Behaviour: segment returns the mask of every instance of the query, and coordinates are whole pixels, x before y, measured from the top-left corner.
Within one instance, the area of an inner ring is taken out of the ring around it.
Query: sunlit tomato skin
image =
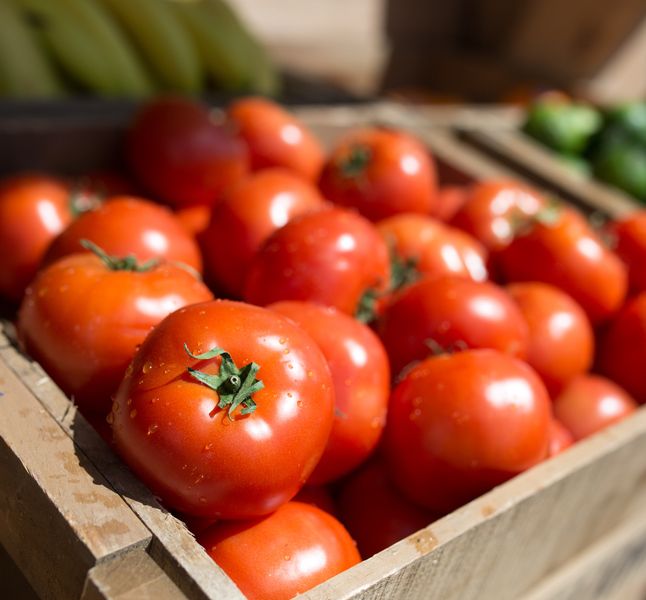
[[[477,239],[489,250],[499,250],[506,246],[513,238],[516,230],[527,218],[534,216],[547,206],[545,200],[531,189],[517,182],[507,181],[484,181],[472,185],[466,192],[466,199],[460,210],[456,214],[450,222],[455,226],[467,232]]]
[[[0,182],[0,254],[2,258],[0,268],[0,296],[16,304],[21,300],[26,287],[33,278],[50,243],[73,219],[70,191],[65,183],[53,177],[33,174],[16,176]]]
[[[431,216],[447,223],[451,221],[457,213],[467,201],[470,189],[466,186],[450,185],[446,185],[439,188],[437,195],[435,206],[431,212]]]
[[[199,535],[197,539],[211,557],[227,574],[249,600],[288,600],[360,562],[360,556],[352,539],[341,523],[327,513],[312,506],[298,502],[289,502],[267,517],[248,521],[218,524]]]
[[[252,170],[256,171],[262,169],[274,167],[284,167],[314,182],[319,175],[324,159],[323,149],[319,141],[300,120],[276,103],[264,98],[248,97],[233,102],[228,109],[228,115],[237,126],[239,135],[246,143],[249,149]]]
[[[226,197],[213,208],[210,224],[200,239],[207,269],[217,288],[232,296],[238,297],[242,295],[244,282],[250,263],[263,242],[274,232],[296,216],[322,208],[326,204],[314,185],[296,174],[285,169],[274,168],[260,171],[250,176],[233,189]]]
[[[67,395],[72,396],[83,413],[96,413],[104,420],[109,410],[111,395],[115,392],[133,355],[150,330],[169,313],[185,305],[212,299],[209,289],[183,268],[165,262],[147,271],[111,270],[94,254],[75,254],[63,258],[41,271],[27,290],[18,315],[18,334],[27,351],[45,370]]]
[[[316,485],[330,482],[353,470],[372,453],[380,438],[385,423],[390,387],[390,378],[388,358],[381,342],[372,330],[355,319],[333,308],[302,302],[279,302],[268,307],[291,319],[311,335],[322,351],[328,363],[333,380],[335,396],[335,418],[326,448],[320,461],[309,479],[309,483]]]
[[[116,447],[126,462],[167,506],[189,515],[242,519],[268,514],[293,497],[311,474],[324,449],[332,426],[334,397],[330,374],[325,359],[313,340],[296,324],[275,312],[238,302],[216,300],[183,308],[168,316],[150,334],[135,357],[116,395],[111,416]],[[239,406],[230,416],[228,409],[218,409],[219,393],[190,375],[188,367],[216,376],[221,368],[221,357],[201,360],[190,357],[183,344],[196,356],[218,347],[226,350],[240,369],[253,362],[260,366],[256,376],[265,386],[252,394],[256,410],[243,415]]]
[[[595,375],[583,375],[572,380],[558,396],[554,402],[554,415],[571,433],[575,440],[580,440],[598,431],[631,415],[638,407],[637,402],[625,391],[611,380]]]
[[[625,305],[617,315],[612,318],[599,340],[598,345],[597,367],[600,373],[610,378],[623,388],[640,403],[646,403],[646,344],[646,291],[639,294]]]
[[[644,266],[646,262],[646,211],[638,211],[610,224],[609,231],[614,240],[614,251],[625,264],[628,270],[630,292],[638,293],[646,290],[646,270]]]
[[[492,348],[520,358],[526,357],[529,334],[528,327],[519,309],[506,291],[491,282],[478,282],[456,277],[423,280],[403,290],[386,309],[378,325],[378,332],[388,353],[393,375],[397,376],[406,367],[415,361],[423,360],[438,350],[452,351],[467,348]]]
[[[389,547],[400,540],[426,527],[437,518],[435,514],[414,504],[399,492],[388,479],[383,465],[378,461],[372,460],[343,481],[339,490],[337,503],[340,517],[357,544],[361,556],[365,559]]]
[[[585,312],[572,298],[560,290],[550,285],[536,282],[510,284],[507,289],[509,293],[518,305],[529,326],[529,342],[526,360],[542,378],[552,396],[559,391],[568,381],[590,369],[594,355],[594,333]]]
[[[199,248],[194,238],[187,232],[169,209],[140,198],[124,196],[111,198],[96,209],[86,212],[76,219],[54,240],[46,254],[45,261],[48,265],[61,257],[80,252],[90,252],[81,245],[81,240],[86,239],[101,247],[108,254],[122,257],[132,254],[141,262],[155,258],[159,258],[180,263],[201,273],[202,269],[202,260]]]
[[[307,214],[294,219],[269,237],[253,259],[245,284],[244,297],[248,302],[264,305],[283,300],[309,301],[333,307],[353,316],[358,310],[362,298],[367,291],[385,292],[389,286],[390,276],[390,261],[388,249],[373,224],[354,212],[335,208]]]
[[[194,205],[213,205],[222,193],[246,175],[250,166],[245,144],[236,137],[230,126],[219,121],[207,107],[187,98],[173,97],[162,97],[153,100],[144,105],[136,115],[128,133],[126,147],[128,163],[134,175],[147,192],[176,208]]]
[[[550,438],[548,452],[548,457],[550,458],[559,454],[571,446],[572,446],[575,441],[573,436],[567,428],[559,421],[553,417],[550,424]]]
[[[452,355],[435,356],[417,365],[394,390],[391,397],[384,441],[384,453],[390,478],[411,500],[428,509],[442,512],[452,510],[544,459],[547,455],[551,414],[550,399],[539,377],[526,363],[493,350],[468,350]]]
[[[510,244],[497,254],[496,262],[507,282],[538,281],[550,284],[565,291],[583,308],[593,325],[603,322],[621,307],[627,291],[627,271],[620,259],[603,245],[600,239],[580,214],[571,209],[562,209],[550,221],[535,220],[524,233],[518,234]]]
[[[323,195],[329,200],[339,205],[355,209],[372,221],[377,221],[400,213],[409,212],[429,214],[436,204],[437,179],[434,161],[426,149],[417,139],[403,132],[381,128],[369,128],[350,132],[332,151],[323,169],[319,183]]]
[[[458,229],[446,225],[426,215],[407,213],[393,216],[378,222],[377,227],[385,241],[390,245],[400,259],[413,261],[415,269],[422,275],[429,277],[448,275],[459,276],[482,282],[488,278],[487,262],[488,253],[480,243],[469,235]]]
[[[211,212],[210,207],[203,205],[197,205],[178,209],[174,212],[175,216],[182,225],[186,231],[197,239],[208,226],[210,220]]]

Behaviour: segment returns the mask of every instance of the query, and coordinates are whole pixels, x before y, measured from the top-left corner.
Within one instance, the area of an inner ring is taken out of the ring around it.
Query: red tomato
[[[627,266],[630,286],[631,291],[635,293],[646,291],[646,255],[646,211],[637,211],[615,222],[610,224],[609,230],[615,241],[615,251],[620,258]]]
[[[299,327],[278,313],[242,303],[220,300],[185,307],[164,319],[148,337],[136,355],[115,398],[111,416],[116,447],[127,463],[166,505],[187,514],[227,519],[248,518],[270,513],[293,497],[308,478],[323,453],[332,424],[334,399],[331,378],[325,359],[313,340]],[[211,350],[229,353],[219,357]]]
[[[44,260],[49,264],[63,256],[86,251],[80,244],[81,240],[87,239],[99,246],[109,254],[117,256],[134,255],[140,261],[159,258],[182,263],[198,272],[202,271],[202,261],[198,245],[194,238],[188,234],[172,213],[166,208],[140,198],[128,197],[114,197],[96,209],[83,214],[69,225],[52,243]]]
[[[67,185],[55,178],[37,174],[17,176],[0,182],[0,255],[2,259],[0,270],[0,296],[16,303],[20,301],[28,284],[33,278],[50,243],[73,219],[72,199]]]
[[[560,391],[565,384],[576,376],[588,371],[592,364],[594,353],[594,333],[585,312],[570,296],[551,285],[535,282],[513,284],[507,287],[508,291],[519,307],[529,326],[529,342],[526,360],[538,372],[551,395]]]
[[[199,535],[197,540],[214,560],[236,584],[249,600],[288,600],[360,562],[360,556],[352,539],[341,523],[327,513],[312,506],[297,502],[291,502],[282,506],[270,516],[249,521],[218,524]]]
[[[625,297],[627,285],[626,269],[617,256],[603,246],[602,242],[580,214],[571,209],[561,209],[550,221],[535,220],[527,231],[516,236],[513,241],[497,255],[497,263],[508,281],[541,281],[560,288],[580,304],[593,324],[603,321],[619,309]]]
[[[388,288],[390,279],[390,269],[388,248],[373,225],[358,214],[343,209],[329,209],[301,216],[291,221],[268,238],[253,260],[246,280],[244,296],[247,301],[260,305],[264,305],[283,300],[304,300],[335,307],[348,314],[355,314],[361,307],[362,301],[374,294],[385,292]]]
[[[211,212],[210,207],[202,205],[197,205],[178,209],[174,212],[175,216],[189,234],[195,237],[197,237],[205,231],[209,224]]]
[[[507,245],[512,239],[519,226],[529,217],[534,216],[547,206],[545,200],[534,191],[518,182],[506,181],[485,181],[473,185],[467,192],[467,198],[462,207],[451,221],[453,225],[471,234],[483,244],[488,250],[499,250]]]
[[[493,350],[468,350],[457,354],[432,357],[416,366],[395,389],[391,397],[384,441],[384,453],[392,481],[412,500],[428,509],[442,512],[452,510],[544,459],[548,450],[551,410],[549,397],[539,377],[526,363]]]
[[[462,231],[444,224],[428,216],[411,213],[406,213],[387,218],[377,223],[377,228],[386,242],[390,244],[399,258],[413,263],[418,273],[427,276],[455,275],[482,282],[488,278],[487,265],[487,252],[479,242]]]
[[[324,200],[312,184],[286,169],[275,168],[261,171],[252,175],[237,186],[220,202],[213,209],[210,224],[201,239],[206,266],[218,289],[237,297],[242,295],[243,285],[250,263],[263,242],[274,232],[296,216],[324,207]]]
[[[410,502],[393,486],[387,478],[383,465],[377,461],[371,461],[353,474],[343,482],[339,491],[337,503],[341,520],[355,540],[362,557],[367,558],[389,547],[398,541],[424,528],[437,518],[434,514]]]
[[[620,387],[610,380],[596,375],[583,375],[572,380],[554,401],[554,410],[555,416],[571,433],[575,440],[579,440],[599,431],[604,428],[625,418],[634,412],[638,406],[637,402]]]
[[[365,325],[333,308],[302,302],[279,302],[269,307],[294,321],[311,335],[324,354],[331,372],[335,395],[335,417],[328,443],[321,459],[308,482],[312,484],[324,484],[339,478],[354,469],[372,453],[378,442],[385,424],[390,385],[390,375],[387,355],[378,337]]]
[[[207,107],[187,98],[173,97],[165,97],[152,100],[142,107],[131,125],[127,140],[127,159],[136,178],[150,193],[176,208],[194,205],[212,205],[224,191],[242,178],[248,171],[248,157],[246,147],[226,125],[218,123]]]
[[[294,498],[294,501],[296,501],[312,505],[336,517],[336,510],[334,501],[327,487],[323,486],[305,485]]]
[[[265,98],[247,97],[236,101],[229,106],[228,114],[232,121],[237,124],[241,138],[246,142],[249,149],[252,169],[258,170],[270,167],[283,167],[295,172],[309,180],[316,180],[322,167],[324,156],[323,149],[319,142],[303,123],[279,105]]]
[[[462,348],[493,348],[523,359],[526,355],[528,340],[528,327],[519,309],[507,292],[493,283],[473,281],[456,277],[445,277],[439,279],[423,280],[403,290],[385,311],[378,325],[379,334],[389,355],[392,372],[396,376],[412,362],[422,360],[432,354],[436,347],[449,351]]]
[[[136,350],[153,326],[171,312],[185,305],[210,299],[212,295],[204,285],[183,268],[164,262],[145,271],[138,271],[124,262],[110,266],[93,254],[75,254],[63,258],[41,271],[27,291],[18,315],[18,333],[29,354],[38,361],[65,393],[71,395],[84,413],[96,413],[104,419],[109,410],[110,400]]]
[[[548,453],[548,457],[552,457],[562,452],[574,444],[574,438],[568,429],[559,421],[555,418],[552,418],[550,425],[550,437]]]
[[[465,186],[451,185],[446,185],[439,188],[435,207],[431,212],[432,216],[444,222],[450,222],[457,213],[467,201],[469,192],[469,188]]]
[[[323,169],[319,183],[324,196],[334,203],[357,210],[370,220],[377,221],[399,213],[410,212],[429,214],[436,204],[436,168],[432,158],[426,149],[418,140],[403,132],[381,128],[354,130],[340,141],[332,151]]]
[[[602,335],[598,344],[598,368],[600,372],[614,381],[623,388],[640,403],[646,403],[646,344],[646,292],[643,292],[627,303],[621,310],[609,323],[607,329]]]

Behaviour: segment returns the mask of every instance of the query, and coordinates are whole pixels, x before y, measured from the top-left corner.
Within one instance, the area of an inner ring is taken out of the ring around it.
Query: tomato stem
[[[218,408],[228,408],[228,417],[232,420],[232,414],[241,405],[240,415],[252,414],[256,409],[256,404],[252,397],[254,393],[264,388],[263,382],[255,377],[260,367],[257,363],[252,362],[241,368],[237,367],[230,354],[223,349],[216,347],[202,354],[193,354],[185,343],[184,348],[189,356],[197,360],[208,360],[220,356],[221,362],[218,375],[211,375],[190,367],[186,370],[192,377],[218,393],[219,397]]]
[[[370,148],[364,145],[355,145],[350,148],[347,158],[343,159],[339,165],[342,175],[347,178],[352,178],[361,174],[369,163],[372,156]]]
[[[154,258],[140,264],[137,261],[136,256],[130,255],[120,258],[114,257],[107,254],[104,250],[94,243],[86,239],[80,241],[81,246],[89,250],[99,257],[107,268],[114,271],[122,270],[136,272],[145,272],[150,270],[159,264],[159,259]]]

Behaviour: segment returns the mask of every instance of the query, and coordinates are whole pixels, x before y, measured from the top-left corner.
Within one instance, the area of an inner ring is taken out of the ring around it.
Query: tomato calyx
[[[414,283],[420,278],[421,274],[417,266],[420,260],[416,257],[405,258],[401,256],[393,249],[391,252],[391,259],[390,263],[391,271],[389,293],[394,293]]]
[[[191,376],[217,393],[219,397],[218,408],[227,409],[229,419],[233,421],[233,413],[241,405],[240,415],[252,414],[256,409],[256,404],[252,397],[254,393],[264,388],[264,383],[254,377],[260,368],[257,363],[252,362],[240,368],[237,367],[230,354],[223,349],[216,347],[202,354],[193,354],[185,343],[183,347],[190,357],[199,360],[207,360],[220,356],[221,362],[218,375],[211,375],[190,367],[186,370]]]
[[[349,150],[347,157],[339,162],[339,169],[342,176],[347,179],[351,179],[357,177],[366,169],[372,158],[372,154],[370,148],[364,145],[357,144],[352,146]]]
[[[159,265],[159,259],[155,258],[149,260],[141,264],[137,262],[137,257],[131,254],[121,258],[108,255],[104,250],[94,243],[86,239],[80,241],[81,246],[89,250],[99,257],[103,263],[109,270],[118,271],[147,272]]]
[[[95,210],[100,207],[107,195],[107,193],[100,192],[94,193],[87,191],[83,181],[81,181],[71,190],[69,198],[69,208],[73,217],[76,218],[87,212]]]

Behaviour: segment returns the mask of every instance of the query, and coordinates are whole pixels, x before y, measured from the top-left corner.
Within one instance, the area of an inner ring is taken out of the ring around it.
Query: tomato
[[[615,245],[614,250],[627,267],[631,292],[637,293],[646,291],[646,270],[644,266],[646,262],[646,211],[638,211],[610,224],[609,231],[614,239]]]
[[[435,207],[431,212],[432,216],[444,222],[450,222],[466,202],[469,196],[469,189],[467,186],[451,185],[445,185],[440,187],[437,193],[437,199]]]
[[[538,375],[524,362],[494,350],[484,349],[432,357],[414,367],[392,393],[384,440],[384,452],[390,478],[411,500],[429,509],[442,512],[452,510],[544,459],[547,455],[550,432],[551,409],[549,396]]]
[[[399,213],[412,212],[427,214],[433,210],[436,203],[436,169],[434,161],[426,149],[417,139],[403,132],[381,128],[368,128],[349,132],[333,149],[322,171],[319,184],[325,198],[344,207],[356,209],[370,220],[377,221]]]
[[[197,238],[205,231],[209,224],[211,212],[210,207],[203,205],[197,205],[178,209],[174,213],[176,218],[183,226],[188,233]]]
[[[386,309],[378,325],[378,331],[389,356],[392,372],[396,376],[412,362],[425,359],[437,348],[448,351],[464,348],[492,348],[522,358],[526,356],[529,332],[527,325],[519,309],[507,292],[493,283],[473,281],[456,277],[423,280],[403,290]]]
[[[213,209],[209,226],[201,237],[202,246],[207,270],[217,287],[230,295],[238,297],[242,295],[243,284],[252,259],[264,241],[276,230],[283,226],[293,217],[321,208],[324,204],[323,198],[312,184],[286,169],[273,168],[260,171],[252,175],[237,186],[220,202]]]
[[[330,482],[353,470],[372,453],[378,442],[385,424],[390,385],[389,363],[386,353],[378,337],[365,325],[333,308],[302,302],[279,302],[268,307],[291,319],[311,335],[324,354],[331,372],[335,395],[335,417],[330,437],[322,457],[308,482],[316,485]]]
[[[550,394],[554,395],[571,379],[589,370],[594,357],[594,333],[585,312],[569,295],[550,285],[537,282],[516,283],[507,287],[508,291],[519,307],[529,326],[529,342],[526,360],[542,378]]]
[[[316,180],[323,164],[324,156],[323,148],[317,139],[301,121],[282,107],[268,99],[256,97],[246,97],[233,102],[228,109],[228,115],[238,128],[240,137],[245,141],[249,149],[252,170],[257,170],[274,167],[284,167],[312,181]]]
[[[185,305],[210,299],[212,295],[204,285],[184,269],[169,263],[161,263],[139,272],[130,261],[108,263],[93,254],[74,254],[61,259],[40,272],[27,291],[18,315],[18,334],[28,353],[42,365],[45,370],[67,395],[72,396],[84,414],[94,413],[104,419],[109,409],[111,396],[116,390],[135,351],[155,324],[171,312]]]
[[[388,480],[383,465],[378,461],[372,460],[344,480],[339,490],[337,502],[341,519],[356,542],[362,557],[367,558],[389,547],[400,540],[424,528],[436,519],[436,515],[412,503],[400,493]]]
[[[17,303],[21,300],[26,287],[33,278],[50,243],[73,219],[73,210],[70,190],[64,182],[49,176],[33,174],[16,176],[0,182],[0,254],[2,258],[0,269],[0,296]]]
[[[426,215],[407,213],[393,216],[378,222],[377,227],[385,241],[389,244],[400,259],[412,263],[418,273],[427,276],[455,275],[482,282],[488,278],[487,261],[487,252],[479,242],[461,230],[446,225]]]
[[[646,292],[643,292],[627,303],[615,317],[609,322],[598,343],[598,369],[600,373],[610,378],[623,388],[640,403],[646,403],[646,371],[643,367],[646,363]]]
[[[302,329],[278,313],[239,302],[220,300],[186,307],[169,315],[151,332],[136,355],[116,395],[111,416],[116,447],[126,462],[167,506],[190,515],[242,519],[270,513],[292,498],[306,481],[323,453],[332,425],[334,399],[330,373],[321,351]]]
[[[142,199],[127,196],[111,198],[95,210],[84,213],[67,227],[52,243],[44,260],[49,264],[66,255],[86,251],[80,244],[81,240],[87,239],[99,246],[109,254],[117,256],[134,255],[140,261],[145,261],[156,257],[184,264],[198,272],[202,271],[202,261],[199,247],[193,237],[187,233],[172,213],[166,208]]]
[[[214,560],[236,584],[249,600],[288,600],[360,562],[360,557],[352,539],[341,523],[324,511],[300,502],[291,502],[282,506],[270,516],[249,521],[218,524],[199,535],[197,540]]]
[[[550,425],[550,437],[548,453],[548,457],[552,457],[562,452],[574,444],[574,438],[568,429],[559,421],[555,418],[552,418]]]
[[[176,208],[194,205],[212,205],[224,191],[243,177],[248,171],[248,154],[244,143],[235,136],[230,126],[218,122],[206,106],[187,98],[175,97],[162,97],[150,101],[141,108],[130,127],[127,139],[127,160],[134,175],[142,186],[151,194]]]
[[[283,300],[304,300],[335,307],[348,314],[355,314],[361,307],[361,303],[372,296],[386,291],[389,287],[390,269],[388,248],[373,225],[361,216],[350,211],[334,208],[300,216],[276,231],[266,241],[253,260],[245,282],[244,299],[255,304],[264,305]]]
[[[571,381],[554,401],[554,412],[556,417],[571,433],[575,440],[579,440],[599,431],[604,428],[625,418],[634,412],[638,406],[637,402],[620,387],[610,380],[596,375],[582,375]]]
[[[620,308],[625,297],[627,286],[627,275],[625,267],[617,256],[607,249],[582,216],[572,209],[561,209],[548,220],[535,220],[524,233],[518,234],[510,244],[497,254],[497,263],[507,281],[540,281],[554,285],[570,295],[585,311],[593,325],[606,319]]]
[[[468,191],[466,200],[451,222],[455,226],[469,233],[477,239],[489,250],[499,250],[507,245],[512,239],[519,226],[529,217],[534,216],[547,206],[545,200],[534,191],[521,183],[509,181],[484,181],[472,185]]]

